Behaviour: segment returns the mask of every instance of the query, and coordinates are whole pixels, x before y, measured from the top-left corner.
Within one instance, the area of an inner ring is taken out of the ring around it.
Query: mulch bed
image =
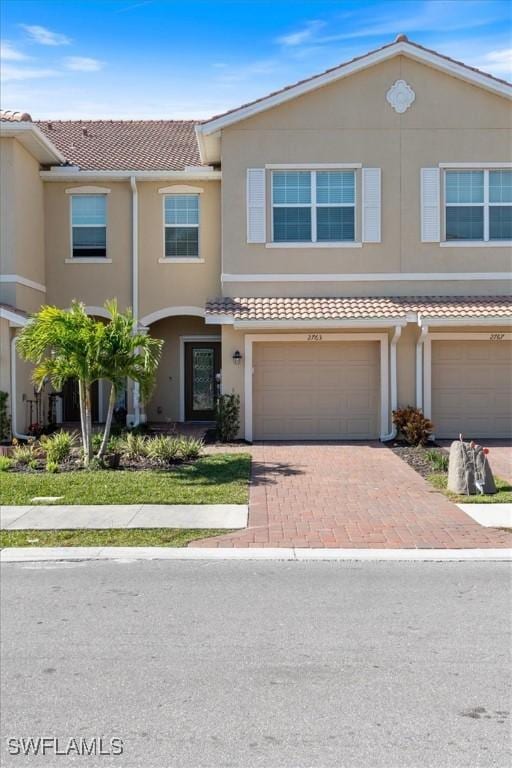
[[[426,456],[426,452],[432,448],[436,449],[442,453],[448,453],[445,449],[435,443],[429,443],[429,447],[418,446],[414,447],[407,444],[405,441],[395,440],[386,444],[389,449],[410,466],[424,478],[427,478],[436,471]]]

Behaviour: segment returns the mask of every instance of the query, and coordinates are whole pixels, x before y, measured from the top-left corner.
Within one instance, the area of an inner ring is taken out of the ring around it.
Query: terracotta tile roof
[[[335,297],[319,298],[220,298],[208,301],[206,305],[206,314],[232,317],[234,321],[249,320],[269,321],[280,320],[326,320],[358,318],[404,318],[409,312],[418,313],[425,317],[448,318],[479,318],[487,317],[512,318],[512,297],[493,296],[430,297],[381,297],[341,298]]]
[[[184,170],[185,166],[200,166],[201,162],[195,131],[196,121],[146,120],[123,121],[119,120],[47,120],[34,122],[38,127],[63,155],[70,164],[77,165],[83,170]]]
[[[487,77],[492,80],[507,85],[512,85],[509,81],[502,79],[452,58],[439,52],[421,45],[408,39],[406,35],[401,34],[391,43],[385,44],[364,54],[355,57],[325,70],[310,77],[303,79],[251,101],[243,104],[237,107],[216,115],[202,122],[207,125],[209,122],[236,112],[240,110],[266,100],[294,88],[315,80],[356,62],[387,49],[399,42],[404,42],[409,45],[436,56],[452,64],[454,63],[471,71]]]
[[[31,122],[32,119],[29,113],[24,112],[9,110],[0,109],[0,121],[17,122]]]

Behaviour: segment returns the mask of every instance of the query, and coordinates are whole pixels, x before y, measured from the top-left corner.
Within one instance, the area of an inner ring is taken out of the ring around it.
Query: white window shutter
[[[265,212],[265,169],[255,168],[249,168],[247,171],[247,243],[265,243],[266,237]]]
[[[440,242],[440,172],[439,168],[421,168],[421,242]]]
[[[362,168],[362,242],[381,242],[381,168]]]

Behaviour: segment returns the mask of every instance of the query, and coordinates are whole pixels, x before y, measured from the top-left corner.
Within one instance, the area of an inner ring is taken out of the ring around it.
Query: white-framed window
[[[491,241],[512,240],[512,170],[504,169],[469,170],[445,170],[445,241],[478,241],[487,242]]]
[[[199,194],[172,194],[164,196],[164,252],[165,258],[199,258]]]
[[[277,243],[314,242],[331,242],[355,241],[355,170],[273,170],[272,175],[272,240]]]
[[[107,203],[106,194],[71,194],[71,249],[73,258],[99,258],[106,257]]]

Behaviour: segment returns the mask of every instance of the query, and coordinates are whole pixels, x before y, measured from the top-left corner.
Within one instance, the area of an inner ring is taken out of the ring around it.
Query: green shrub
[[[10,469],[13,464],[13,460],[8,456],[4,455],[0,455],[0,472],[4,472]]]
[[[120,441],[119,446],[120,452],[125,459],[135,459],[143,457],[147,455],[148,447],[148,439],[143,435],[129,431]]]
[[[41,446],[46,453],[47,463],[55,463],[60,464],[70,456],[71,450],[78,442],[78,434],[75,432],[70,433],[65,431],[58,431],[49,436],[43,436],[40,441]]]
[[[424,416],[420,409],[410,406],[393,411],[393,422],[399,432],[410,445],[426,445],[433,430],[433,425],[431,421]]]
[[[103,435],[99,432],[95,432],[92,436],[91,441],[93,452],[97,452],[100,449],[102,441]]]
[[[46,467],[46,471],[50,473],[57,473],[59,470],[59,464],[55,461],[53,461],[47,460]]]
[[[25,465],[29,464],[29,462],[37,458],[37,449],[33,439],[25,444],[16,444],[11,455],[16,464]]]
[[[10,417],[8,416],[7,407],[8,393],[0,390],[0,442],[6,442],[10,440],[11,436],[11,426]]]
[[[37,459],[32,459],[27,463],[27,467],[30,469],[35,471],[36,470],[39,468],[39,461],[38,463]]]
[[[426,457],[431,464],[433,468],[440,472],[448,472],[449,459],[447,455],[435,449],[431,449],[426,452]]]
[[[118,435],[112,435],[109,440],[107,447],[107,453],[122,453],[123,439]]]
[[[177,438],[179,456],[184,460],[188,460],[197,459],[201,454],[203,446],[203,440],[186,436],[181,437]]]
[[[229,442],[235,440],[238,434],[240,426],[240,396],[234,393],[229,394],[225,394],[218,397],[216,405],[216,414],[215,414],[218,438],[223,442]]]
[[[147,441],[147,456],[153,460],[161,464],[170,463],[178,458],[181,458],[180,444],[180,440],[166,435],[159,435]]]

